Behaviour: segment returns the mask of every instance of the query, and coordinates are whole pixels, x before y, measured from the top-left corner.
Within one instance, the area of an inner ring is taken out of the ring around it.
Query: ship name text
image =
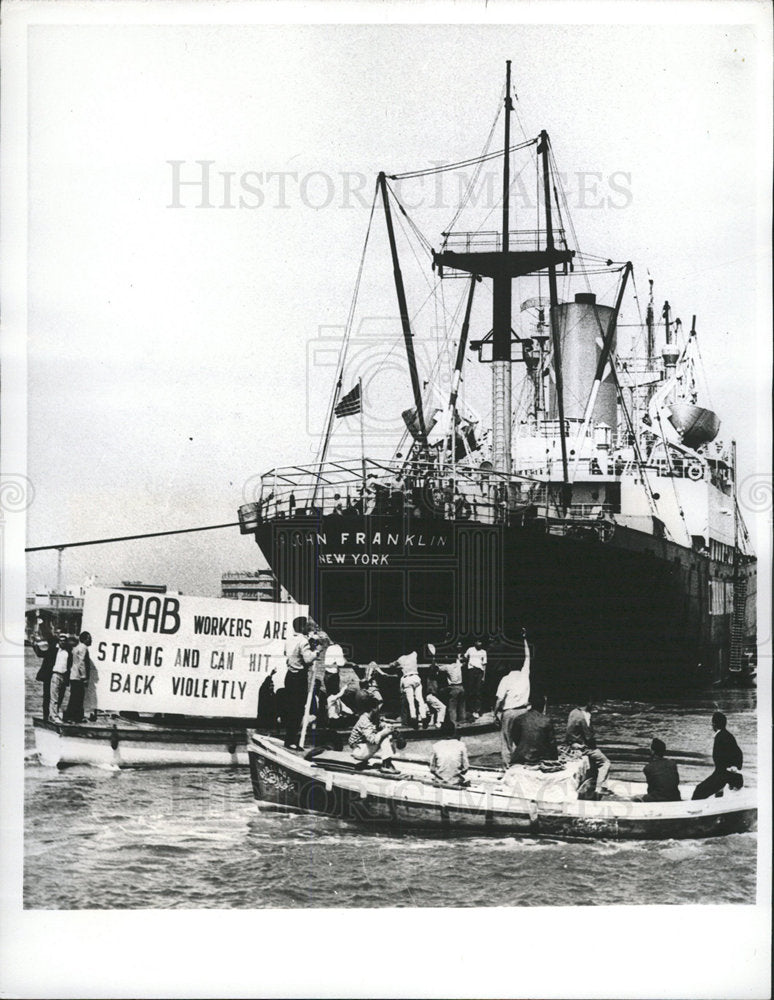
[[[445,548],[449,540],[447,536],[438,534],[425,534],[421,532],[399,533],[376,531],[374,532],[342,532],[337,536],[332,536],[330,544],[349,549],[356,547],[423,548]],[[328,533],[321,533],[296,531],[291,537],[292,544],[297,546],[307,544],[322,546],[328,546]]]

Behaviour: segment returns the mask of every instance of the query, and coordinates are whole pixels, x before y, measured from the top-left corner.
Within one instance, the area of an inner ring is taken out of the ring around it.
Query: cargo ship
[[[368,454],[362,420],[365,391],[347,362],[353,312],[345,332],[318,460],[311,465],[277,466],[260,477],[260,491],[238,511],[242,534],[252,534],[281,585],[356,662],[387,662],[432,643],[443,656],[479,638],[489,649],[491,683],[521,654],[521,630],[527,629],[542,680],[553,695],[671,693],[749,678],[754,670],[756,561],[736,497],[736,447],[719,439],[720,420],[701,397],[702,375],[697,320],[683,325],[668,302],[656,307],[652,279],[645,316],[621,326],[621,305],[635,286],[633,264],[579,250],[547,132],[512,144],[513,97],[508,63],[503,102],[504,148],[458,164],[377,177],[369,231],[383,212],[397,307],[395,330],[402,339],[413,404],[401,412],[406,431],[389,456]],[[501,225],[497,231],[447,231],[431,246],[397,196],[397,180],[458,167],[475,170],[492,161],[502,165]],[[437,296],[450,285],[458,291],[458,307],[444,348],[454,360],[440,389],[433,364],[421,371],[395,223],[424,244]],[[540,195],[530,229],[511,228],[513,160],[530,157]],[[490,376],[491,422],[474,419],[461,397],[472,355],[474,371]],[[333,428],[360,416],[361,455],[329,459]],[[483,295],[492,303],[483,328],[473,329],[474,300]],[[603,304],[591,286],[594,275],[616,292]]]

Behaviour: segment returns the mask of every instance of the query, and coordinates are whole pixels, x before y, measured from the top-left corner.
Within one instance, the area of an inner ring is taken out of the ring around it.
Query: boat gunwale
[[[485,815],[493,812],[513,818],[530,815],[535,818],[607,822],[654,825],[659,822],[673,824],[706,820],[724,816],[738,817],[741,822],[747,815],[753,823],[757,820],[757,790],[749,788],[731,792],[726,796],[697,800],[685,799],[675,802],[648,802],[604,800],[569,800],[558,802],[542,801],[511,795],[494,788],[477,789],[469,787],[457,789],[427,781],[418,781],[404,774],[395,778],[379,773],[364,775],[324,768],[324,764],[293,755],[280,744],[273,746],[260,734],[251,733],[247,743],[248,756],[264,757],[295,776],[314,783],[339,787],[342,791],[384,799],[391,798],[405,805],[435,808],[439,813],[450,808],[470,814],[480,813],[482,817],[481,830],[485,825]],[[437,796],[434,802],[410,794],[407,788],[396,796],[394,787],[402,784],[435,789]],[[477,807],[469,800],[466,804],[460,801],[461,793],[481,799],[483,804]],[[421,766],[423,762],[396,757],[395,761]],[[645,782],[621,782],[617,783],[640,787],[645,791]],[[507,809],[492,808],[506,802],[510,805]],[[578,833],[579,838],[588,839],[589,834]],[[525,809],[513,808],[521,803]]]

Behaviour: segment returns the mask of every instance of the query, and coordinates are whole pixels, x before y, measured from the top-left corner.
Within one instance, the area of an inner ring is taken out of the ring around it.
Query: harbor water
[[[276,811],[254,801],[247,769],[181,768],[111,771],[78,766],[59,771],[41,766],[35,759],[31,716],[40,713],[40,684],[33,679],[39,662],[29,650],[26,655],[26,721],[24,906],[30,909],[103,909],[532,906],[561,905],[755,903],[757,834],[751,833],[698,841],[577,843],[520,837],[439,839],[414,833],[370,832],[325,817]],[[711,712],[720,708],[744,752],[746,784],[756,785],[756,691],[722,689],[666,701],[601,701],[594,719],[599,739],[610,747],[614,775],[633,777],[642,771],[641,751],[658,735],[676,755],[682,781],[695,782],[711,770]],[[497,735],[471,746],[473,761],[496,763]],[[558,730],[565,720],[569,705],[548,708]]]

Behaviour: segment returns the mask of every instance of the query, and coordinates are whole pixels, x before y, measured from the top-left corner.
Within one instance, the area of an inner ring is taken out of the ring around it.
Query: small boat
[[[279,740],[252,733],[247,746],[255,799],[276,805],[320,813],[364,826],[464,834],[522,835],[588,839],[677,839],[700,838],[754,830],[757,822],[757,793],[753,790],[726,791],[722,797],[691,801],[691,788],[682,787],[683,802],[658,803],[633,801],[633,796],[646,792],[644,783],[609,780],[607,784],[615,797],[597,801],[579,800],[577,792],[585,776],[585,759],[570,760],[562,770],[546,772],[525,766],[512,767],[506,772],[476,766],[467,773],[471,783],[462,789],[435,783],[426,762],[395,757],[398,772],[394,777],[378,770],[356,770],[349,754],[329,752],[308,756],[285,749]]]
[[[108,768],[190,766],[231,766],[247,764],[246,731],[240,727],[229,727],[222,723],[207,725],[208,720],[188,720],[184,726],[101,715],[96,720],[79,723],[59,722],[33,718],[37,754],[41,764],[62,769],[69,766],[86,765]]]
[[[84,598],[83,625],[92,637],[89,677],[82,707],[89,721],[32,720],[38,757],[43,766],[91,765],[101,767],[230,766],[247,764],[247,731],[261,724],[261,690],[274,666],[284,659],[284,640],[295,616],[306,617],[308,608],[280,602],[250,602],[172,594],[156,594],[128,587],[90,588]]]
[[[182,718],[159,721],[152,718],[131,719],[101,711],[94,720],[73,723],[33,718],[36,748],[40,764],[61,769],[71,766],[88,765],[100,767],[247,766],[248,725],[245,720],[235,719]],[[395,735],[429,749],[430,742],[438,738],[438,729],[421,729],[399,726]],[[490,713],[476,721],[458,726],[458,735],[468,738],[484,736],[497,729]],[[308,736],[312,745],[342,746],[348,737],[349,729],[312,731]],[[264,735],[281,735],[280,731],[262,729]]]
[[[456,735],[461,738],[487,735],[499,730],[499,726],[494,720],[493,713],[484,713],[480,718],[464,723],[458,723],[455,728]],[[435,727],[419,728],[398,724],[397,735],[403,737],[409,742],[421,742],[434,741],[439,738],[439,729]],[[385,717],[385,721],[389,723],[390,719]]]

